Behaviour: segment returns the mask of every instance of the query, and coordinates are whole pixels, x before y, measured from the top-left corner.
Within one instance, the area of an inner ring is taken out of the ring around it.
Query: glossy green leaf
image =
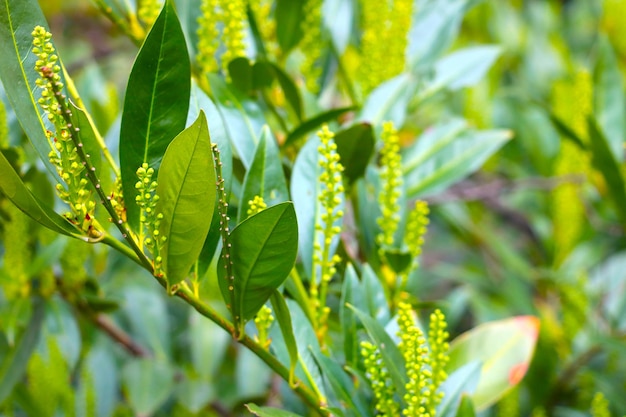
[[[4,402],[11,393],[14,387],[22,378],[25,372],[29,358],[37,346],[44,317],[45,310],[43,301],[39,300],[35,302],[33,311],[27,327],[17,345],[6,355],[0,365],[0,406]]]
[[[237,155],[242,162],[245,168],[248,169],[253,159],[257,141],[259,140],[257,136],[265,122],[263,114],[258,104],[243,93],[227,85],[221,77],[215,74],[209,74],[208,77],[215,102],[225,124]]]
[[[260,90],[271,87],[275,77],[275,73],[274,64],[268,61],[261,60],[257,60],[252,67],[252,85],[255,90]]]
[[[285,55],[293,48],[297,45],[302,37],[302,32],[301,23],[304,19],[303,10],[304,2],[300,1],[286,0],[277,0],[275,7],[276,33],[278,42],[282,51]]]
[[[298,218],[300,255],[307,275],[311,276],[313,260],[314,245],[317,241],[321,246],[322,234],[316,232],[315,225],[321,223],[321,205],[318,200],[321,185],[319,178],[321,171],[319,160],[320,156],[318,149],[321,142],[317,136],[311,138],[301,149],[294,164],[291,181],[291,193]],[[337,234],[331,242],[329,256],[334,254],[339,243],[339,238]],[[344,220],[340,219],[333,224],[340,228]],[[340,197],[342,201],[338,208],[343,210],[343,192]]]
[[[44,204],[28,189],[22,180],[13,168],[2,152],[0,152],[0,191],[21,210],[30,217],[44,226],[58,233],[82,239],[85,238],[77,232],[79,231],[66,220]]]
[[[210,98],[194,83],[192,86],[190,108],[187,123],[189,127],[198,117],[203,110],[206,115],[210,138],[212,143],[216,144],[220,154],[220,161],[222,164],[222,174],[224,178],[231,178],[233,169],[231,142],[228,131],[220,114],[216,106]],[[198,277],[204,276],[212,260],[220,239],[219,222],[219,216],[213,216],[212,222],[198,261]],[[231,181],[225,181],[225,194],[229,197],[230,191]]]
[[[482,373],[476,390],[471,396],[477,411],[484,410],[502,397],[506,392],[519,383],[526,373],[534,352],[539,332],[539,320],[532,316],[519,316],[512,318],[491,322],[480,325],[456,338],[450,345],[448,370],[449,374],[463,365],[476,361],[482,362]]]
[[[392,121],[398,129],[402,126],[406,117],[408,104],[413,97],[417,87],[417,82],[413,75],[404,73],[384,82],[374,89],[368,96],[365,101],[357,119],[363,122],[367,122],[375,126],[379,125],[384,121]]]
[[[335,360],[326,356],[320,352],[313,352],[313,356],[320,368],[324,377],[328,380],[335,396],[341,404],[346,408],[353,411],[354,415],[361,417],[372,416],[372,412],[371,408],[362,395],[362,391],[358,391],[350,377]]]
[[[139,223],[139,207],[134,203],[137,193],[135,186],[137,180],[136,171],[143,163],[147,163],[157,171],[168,145],[185,127],[189,103],[191,70],[184,35],[171,0],[166,0],[165,5],[146,38],[137,56],[130,75],[126,92],[121,124],[119,148],[123,190],[129,223],[136,229]]]
[[[245,57],[237,57],[228,63],[228,71],[232,84],[243,93],[250,94],[253,89],[253,79],[252,66],[249,60]]]
[[[205,115],[202,111],[196,122],[177,136],[167,148],[159,171],[157,193],[160,197],[156,210],[163,215],[159,231],[161,236],[167,237],[160,254],[163,259],[163,269],[169,285],[175,284],[186,278],[192,266],[196,261],[201,251],[210,227],[216,200],[215,172],[207,123]]]
[[[284,282],[295,262],[297,251],[298,231],[295,211],[291,202],[286,202],[266,209],[240,223],[230,234],[230,241],[231,245],[230,254],[233,264],[233,271],[234,279],[231,285],[224,276],[223,257],[218,267],[220,288],[223,296],[237,323],[242,324],[254,317],[262,305],[266,303],[274,291]]]
[[[255,153],[253,161],[244,178],[239,210],[238,222],[243,221],[247,216],[247,212],[249,208],[249,201],[256,196],[262,196],[268,207],[288,200],[289,196],[280,156],[276,141],[268,126],[264,126]]]
[[[463,121],[454,120],[433,128],[418,138],[413,146],[403,154],[403,167],[404,179],[407,186],[407,198],[413,198],[428,195],[439,192],[480,168],[484,162],[505,144],[511,137],[511,133],[506,130],[473,131],[468,129]]]
[[[255,404],[246,404],[246,406],[250,412],[256,416],[261,417],[303,417],[299,415],[291,412],[290,412],[275,408],[267,407],[260,407]]]
[[[455,417],[475,417],[476,413],[473,402],[471,396],[463,396]]]
[[[624,161],[624,143],[626,139],[626,97],[624,93],[624,83],[615,53],[610,43],[605,37],[600,36],[598,50],[599,54],[594,73],[594,107],[598,124],[602,129],[615,159],[620,163]]]
[[[303,107],[301,95],[296,85],[292,79],[281,67],[274,63],[268,62],[271,66],[284,94],[286,100],[296,115],[299,121],[301,121],[303,116]]]
[[[147,358],[145,359],[138,359],[128,362],[122,371],[122,378],[127,395],[129,403],[136,415],[152,415],[168,398],[175,387],[174,382],[175,373],[173,368],[167,363],[158,361],[154,359]]]
[[[335,137],[335,142],[337,145],[337,151],[341,158],[341,162],[344,167],[343,175],[352,183],[358,178],[363,177],[367,166],[373,154],[375,141],[373,129],[371,125],[367,123],[359,123],[337,133]]]
[[[603,175],[605,181],[608,186],[609,192],[622,223],[622,227],[626,229],[626,182],[622,173],[621,166],[611,150],[610,144],[594,119],[590,118],[588,121],[593,166]]]
[[[101,159],[102,161],[101,149],[96,138],[96,134],[92,125],[84,109],[78,107],[70,101],[70,107],[72,110],[72,121],[75,126],[79,128],[79,132],[78,133],[80,142],[82,143],[85,154],[88,155],[92,166],[95,168],[97,173],[100,173],[101,169]]]
[[[309,133],[317,129],[322,125],[338,118],[344,114],[355,109],[354,105],[331,110],[321,113],[314,117],[303,122],[291,132],[288,134],[283,146],[288,146]]]
[[[373,343],[380,351],[383,363],[389,372],[391,380],[401,398],[404,396],[407,379],[404,362],[404,358],[394,342],[385,330],[385,328],[369,315],[353,306],[350,306],[365,328]]]
[[[388,263],[389,267],[396,273],[400,274],[406,271],[412,263],[413,257],[409,251],[395,248],[387,248],[383,250],[385,259]]]
[[[475,361],[464,365],[452,373],[441,385],[440,391],[444,393],[443,399],[437,408],[437,415],[441,417],[454,417],[456,416],[463,398],[474,393],[480,379],[482,363]]]
[[[54,167],[49,160],[48,155],[52,148],[46,134],[47,127],[42,116],[43,112],[37,103],[41,93],[34,83],[39,76],[35,70],[35,62],[38,58],[31,52],[32,46],[32,31],[37,25],[49,28],[37,0],[5,0],[0,7],[0,56],[2,56],[2,65],[0,65],[0,79],[19,122],[24,131],[50,173],[60,179]]]
[[[483,78],[486,73],[501,53],[501,47],[490,45],[483,45],[470,47],[456,51],[442,58],[434,64],[435,75],[433,80],[429,82],[419,94],[419,99],[424,100],[445,89],[453,91],[474,85]]]
[[[387,323],[391,316],[385,295],[385,290],[380,280],[372,268],[369,264],[363,265],[362,280],[365,302],[369,316],[374,318],[382,325]]]
[[[274,315],[278,322],[289,356],[289,381],[290,385],[294,384],[295,369],[298,361],[298,349],[292,325],[292,321],[288,306],[282,294],[276,290],[274,290],[270,298]]]

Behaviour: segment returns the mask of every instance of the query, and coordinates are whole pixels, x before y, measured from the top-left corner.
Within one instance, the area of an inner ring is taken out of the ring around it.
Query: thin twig
[[[145,349],[131,338],[127,333],[117,326],[104,314],[100,313],[90,317],[95,325],[112,339],[123,347],[127,352],[136,357],[142,358],[151,356],[150,352]]]

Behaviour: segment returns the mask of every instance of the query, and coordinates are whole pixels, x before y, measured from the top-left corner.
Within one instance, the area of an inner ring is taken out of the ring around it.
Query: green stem
[[[311,301],[306,290],[301,278],[295,267],[291,271],[290,276],[291,280],[290,281],[293,285],[288,289],[293,298],[297,301],[305,314],[309,320],[310,323],[314,324],[314,312],[311,308]]]
[[[141,27],[134,17],[130,17],[131,21],[128,22],[113,12],[112,8],[103,0],[94,0],[97,6],[103,14],[128,36],[135,45],[139,46],[142,44],[145,34],[140,32]]]
[[[194,296],[190,289],[181,286],[176,295],[195,309],[198,313],[211,320],[223,329],[231,334],[235,334],[235,326],[209,306]],[[246,347],[250,350],[264,362],[277,374],[286,381],[289,381],[289,369],[286,367],[274,356],[261,345],[247,335],[243,335],[238,342]],[[294,390],[301,398],[321,416],[330,416],[330,413],[322,409],[322,405],[318,396],[307,386],[301,381],[297,381]],[[162,286],[166,287],[167,284],[164,279],[156,277]]]
[[[287,124],[278,111],[272,102],[267,96],[266,92],[262,91],[261,95],[262,95],[264,101],[267,107],[270,111],[275,117],[278,121],[282,129],[285,133],[288,133],[289,131]]]

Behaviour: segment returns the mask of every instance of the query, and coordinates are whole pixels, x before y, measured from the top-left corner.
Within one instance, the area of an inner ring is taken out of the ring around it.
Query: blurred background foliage
[[[446,3],[467,11],[449,25],[450,51],[474,45],[496,45],[498,56],[487,75],[470,87],[449,90],[425,99],[408,117],[400,134],[405,144],[437,122],[463,115],[475,128],[508,128],[514,137],[473,176],[426,198],[431,207],[431,223],[417,273],[409,279],[409,290],[424,302],[437,301],[445,305],[452,336],[481,323],[515,315],[534,315],[540,318],[541,332],[535,356],[525,380],[482,416],[597,416],[626,414],[626,261],[624,188],[624,141],[626,137],[626,0],[490,0]],[[0,202],[4,259],[0,274],[5,302],[0,303],[0,356],[27,324],[25,311],[42,314],[27,298],[29,277],[37,275],[36,290],[43,295],[58,291],[41,325],[46,342],[28,364],[28,376],[39,383],[18,388],[15,396],[28,415],[47,416],[50,403],[67,404],[67,409],[88,409],[97,391],[97,416],[166,415],[179,417],[242,414],[242,404],[254,399],[272,402],[272,393],[279,392],[284,403],[296,400],[252,354],[232,343],[228,334],[181,304],[167,299],[156,283],[117,254],[54,235],[39,227],[5,200]],[[82,0],[41,0],[41,4],[66,65],[96,123],[111,145],[118,134],[121,99],[137,48],[90,2]],[[16,146],[23,141],[15,116],[6,110],[9,144]],[[363,64],[349,46],[342,55],[349,74],[358,74]],[[199,0],[179,0],[178,11],[199,10]],[[416,1],[415,16],[424,16],[433,1]],[[33,165],[28,178],[34,185],[47,181]],[[14,158],[33,162],[32,150],[24,146]],[[76,390],[54,381],[82,380]],[[80,298],[65,304],[63,297],[78,297],[73,285],[84,289]],[[412,36],[408,48],[419,48],[420,37]],[[120,8],[133,7],[131,0],[118,1]],[[99,313],[111,311],[105,320]]]

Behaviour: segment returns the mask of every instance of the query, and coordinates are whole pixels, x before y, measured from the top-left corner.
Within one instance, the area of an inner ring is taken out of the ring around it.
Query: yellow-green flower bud
[[[243,0],[221,0],[221,5],[223,16],[223,21],[224,25],[223,32],[225,51],[221,58],[222,60],[222,66],[226,72],[229,63],[237,57],[245,57],[246,46],[244,40],[246,32],[247,17],[246,16],[246,2]]]
[[[382,139],[383,145],[381,152],[381,190],[378,197],[379,204],[381,209],[382,216],[376,220],[381,230],[377,238],[377,243],[382,247],[390,247],[394,245],[394,235],[397,229],[400,219],[398,205],[401,194],[403,183],[399,138],[396,130],[392,122],[384,122],[383,127]]]
[[[302,28],[303,36],[300,44],[300,48],[304,54],[304,60],[301,66],[301,72],[305,79],[306,85],[308,90],[313,93],[317,93],[320,87],[319,80],[322,70],[319,61],[322,54],[322,48],[323,42],[321,10],[322,6],[322,0],[305,0],[303,8],[304,19],[302,21]]]
[[[597,392],[594,396],[592,401],[591,408],[591,413],[592,417],[610,417],[611,415],[608,401],[601,392]]]
[[[198,45],[197,62],[202,74],[206,74],[218,71],[216,55],[219,45],[219,33],[217,24],[221,21],[221,16],[219,8],[220,0],[202,0],[201,5],[201,15],[198,19],[198,28],[197,32],[198,38]]]
[[[147,26],[151,26],[159,15],[163,2],[159,0],[140,0],[139,3],[138,13],[137,13],[139,17]]]
[[[271,343],[271,339],[269,339],[268,334],[270,328],[274,320],[271,308],[265,305],[263,305],[257,314],[254,320],[258,332],[258,336],[257,340],[265,349],[269,349]]]
[[[395,389],[391,380],[389,372],[383,362],[381,353],[376,346],[364,340],[361,344],[361,355],[363,359],[366,376],[369,382],[375,397],[375,407],[380,416],[389,417],[396,417],[400,415],[398,404],[394,397]]]
[[[248,201],[249,209],[248,207],[247,213],[248,217],[249,217],[258,213],[262,211],[267,208],[267,206],[263,198],[263,197],[256,195],[253,199]]]

